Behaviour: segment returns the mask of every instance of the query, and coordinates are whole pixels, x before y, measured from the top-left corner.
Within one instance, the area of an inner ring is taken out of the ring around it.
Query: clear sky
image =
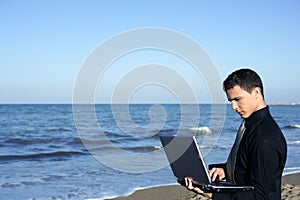
[[[235,69],[242,67],[249,67],[257,71],[261,76],[265,85],[265,92],[267,103],[300,101],[300,8],[300,0],[239,1],[223,0],[218,1],[194,0],[189,1],[159,0],[146,1],[136,0],[121,1],[117,0],[19,0],[0,0],[0,103],[72,103],[74,84],[82,65],[91,52],[99,45],[108,39],[120,33],[139,28],[154,27],[173,30],[188,36],[199,44],[206,52],[214,63],[222,79]],[[126,64],[130,66],[162,62],[172,68],[172,64],[182,62],[177,58],[171,59],[168,64],[168,55],[153,53],[143,52],[143,55],[128,56],[121,59],[120,64],[108,72],[112,77],[120,76],[120,66]],[[166,91],[162,88],[152,85],[137,92],[135,98],[142,101],[162,100],[167,102],[170,95],[162,96]],[[97,99],[105,101],[105,90],[110,90],[105,84],[114,85],[114,78],[105,78],[99,83],[104,85],[102,91],[98,91]],[[196,88],[197,78],[193,79],[193,72],[185,71],[185,77],[191,77],[191,84]],[[199,102],[206,102],[208,97],[201,96]],[[143,64],[143,56],[147,57]],[[179,68],[174,66],[175,70]]]

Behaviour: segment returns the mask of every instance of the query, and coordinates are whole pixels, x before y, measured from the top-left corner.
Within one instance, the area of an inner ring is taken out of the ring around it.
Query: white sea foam
[[[300,141],[298,140],[299,141],[294,141],[287,143],[289,144],[296,145],[300,145]]]
[[[287,175],[296,173],[300,173],[300,167],[285,167],[284,170],[283,175]]]
[[[300,129],[300,124],[294,124],[286,126],[286,128],[293,129]]]
[[[300,124],[293,124],[295,125],[291,125],[291,127],[300,129]]]
[[[203,127],[197,127],[189,128],[189,130],[193,131],[193,132],[205,134],[209,133],[213,133],[212,132],[209,127],[205,126],[201,126]]]

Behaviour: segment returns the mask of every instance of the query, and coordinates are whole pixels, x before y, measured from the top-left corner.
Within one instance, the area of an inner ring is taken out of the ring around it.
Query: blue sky
[[[222,79],[237,68],[244,67],[249,67],[257,71],[261,76],[265,85],[265,92],[267,103],[300,101],[299,85],[300,59],[300,1],[296,0],[278,1],[203,1],[199,0],[183,1],[139,1],[135,0],[121,1],[64,0],[60,1],[16,0],[0,0],[0,22],[1,26],[0,37],[0,103],[72,103],[74,84],[82,65],[92,51],[99,45],[108,39],[120,33],[139,28],[154,27],[173,30],[188,36],[199,44],[206,52],[214,63]],[[112,76],[119,76],[121,65],[140,65],[151,62],[151,58],[156,62],[162,62],[172,67],[174,63],[180,63],[177,58],[168,60],[168,55],[152,53],[146,52],[142,55],[129,56],[109,71]],[[152,85],[137,92],[135,97],[137,101],[172,101],[172,95],[163,96],[166,90]],[[101,102],[107,100],[105,90],[110,90],[109,85],[114,85],[117,79],[103,78],[102,84],[95,98]],[[202,79],[193,78],[193,71],[186,71],[185,77],[191,77],[191,85],[196,88],[198,83],[200,88],[205,87]],[[209,93],[204,91],[199,98],[199,102],[209,102]],[[175,64],[173,69],[181,71]],[[143,61],[142,56],[148,57]],[[202,89],[195,91],[201,93]]]

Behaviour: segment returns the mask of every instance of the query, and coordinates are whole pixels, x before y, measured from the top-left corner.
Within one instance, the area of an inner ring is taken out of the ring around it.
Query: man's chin
[[[245,119],[249,117],[250,116],[248,116],[244,113],[237,113],[239,114],[241,118]]]

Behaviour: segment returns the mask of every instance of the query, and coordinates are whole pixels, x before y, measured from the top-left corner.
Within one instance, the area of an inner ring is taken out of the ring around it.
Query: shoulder
[[[283,140],[285,141],[283,134],[280,128],[276,122],[271,115],[272,114],[268,114],[258,123],[257,123],[255,128],[253,129],[249,135],[250,136],[249,141],[250,142],[258,144],[274,144],[274,142],[279,140]]]
[[[254,130],[257,134],[258,137],[264,137],[268,138],[270,137],[274,137],[274,134],[282,134],[280,127],[278,125],[274,119],[271,115],[272,114],[268,114],[262,119],[260,123],[258,123],[256,129]]]

